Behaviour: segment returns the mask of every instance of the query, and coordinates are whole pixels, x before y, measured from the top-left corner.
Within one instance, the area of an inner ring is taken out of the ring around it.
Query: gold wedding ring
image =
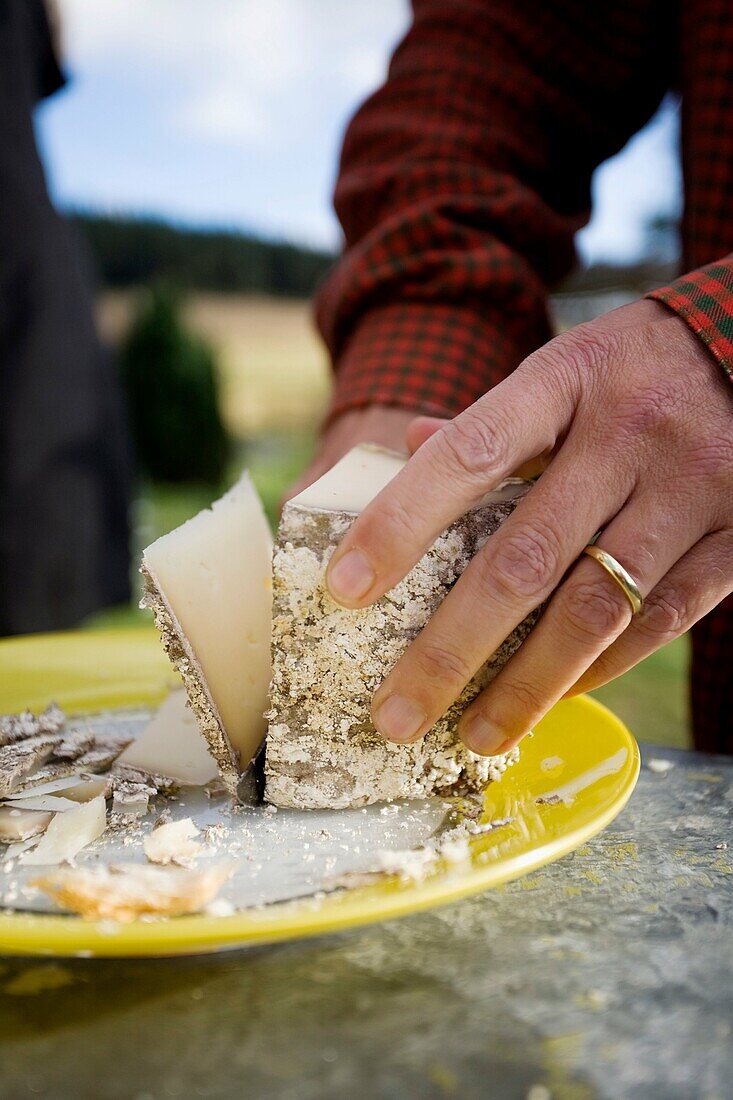
[[[631,606],[633,615],[639,614],[643,607],[643,598],[636,582],[624,567],[611,555],[595,545],[591,544],[584,548],[583,552],[596,560],[616,582],[628,599]]]

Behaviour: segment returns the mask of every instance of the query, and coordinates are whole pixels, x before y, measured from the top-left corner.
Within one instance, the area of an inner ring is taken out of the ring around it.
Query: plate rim
[[[601,718],[628,752],[610,803],[591,818],[572,827],[542,845],[486,865],[464,864],[449,868],[439,863],[435,873],[421,881],[404,883],[394,876],[341,893],[329,894],[319,899],[302,898],[224,916],[196,915],[123,924],[107,921],[90,921],[74,915],[0,911],[0,954],[54,957],[138,957],[194,955],[311,937],[397,918],[447,904],[506,883],[563,857],[602,831],[625,807],[637,783],[641,760],[637,742],[623,722],[598,700],[583,695],[563,701],[560,705]],[[135,628],[94,632],[95,635],[124,633],[129,639]],[[42,639],[81,637],[72,631],[63,635],[38,635]]]

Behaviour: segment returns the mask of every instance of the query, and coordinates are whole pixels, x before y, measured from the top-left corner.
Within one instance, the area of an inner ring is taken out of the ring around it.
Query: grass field
[[[188,323],[207,336],[218,351],[226,422],[238,445],[231,472],[231,481],[243,466],[249,467],[272,523],[276,521],[279,500],[285,488],[305,466],[314,445],[315,431],[328,398],[329,380],[326,358],[311,326],[307,303],[229,296],[197,295],[190,301],[187,312]],[[622,718],[639,738],[656,744],[688,746],[686,696],[687,640],[681,639],[595,694]],[[193,488],[141,486],[133,511],[135,562],[142,547],[210,503],[212,495],[209,491]],[[102,331],[113,341],[119,337],[128,320],[133,299],[127,294],[106,295],[99,306]],[[89,625],[129,625],[144,621],[143,614],[132,607],[96,615]]]
[[[216,351],[220,372],[224,415],[228,428],[236,439],[261,438],[270,434],[279,436],[313,430],[323,413],[329,395],[330,377],[326,353],[312,325],[310,306],[307,302],[231,295],[196,294],[189,299],[186,317],[189,324],[209,340]],[[103,335],[113,342],[117,340],[127,324],[136,297],[134,293],[117,292],[103,296],[98,313]]]

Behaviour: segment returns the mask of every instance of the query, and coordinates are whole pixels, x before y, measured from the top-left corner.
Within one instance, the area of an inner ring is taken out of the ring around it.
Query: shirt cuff
[[[680,278],[670,285],[649,292],[646,297],[661,302],[678,314],[703,341],[731,381],[733,381],[733,255],[723,260],[699,269]]]
[[[545,318],[524,318],[518,333],[485,310],[449,305],[414,303],[397,303],[378,307],[367,312],[350,335],[336,362],[335,390],[326,423],[346,411],[375,404],[402,407],[426,415],[452,417],[461,412],[508,375],[533,350],[550,338]]]

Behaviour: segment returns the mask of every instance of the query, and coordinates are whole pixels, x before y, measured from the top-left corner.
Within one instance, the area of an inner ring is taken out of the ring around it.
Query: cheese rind
[[[0,747],[0,797],[4,797],[21,787],[28,776],[41,766],[51,755],[55,746],[61,741],[60,734],[47,735],[43,734]]]
[[[247,473],[216,503],[145,549],[141,568],[145,591],[141,606],[151,609],[165,649],[182,678],[191,706],[227,787],[235,794],[239,779],[265,735],[264,712],[270,675],[271,579],[272,540],[262,505]]]
[[[197,912],[213,900],[223,884],[233,873],[234,865],[223,863],[196,870],[173,867],[159,867],[128,863],[107,866],[83,867],[59,870],[30,883],[50,895],[60,907],[78,913],[87,919],[103,919],[127,922],[146,915],[175,916]]]
[[[305,506],[296,499],[284,507],[274,560],[273,673],[267,744],[265,798],[276,805],[303,808],[345,808],[380,801],[481,788],[516,758],[516,751],[508,757],[482,757],[469,751],[457,737],[457,721],[467,705],[498,672],[527,635],[539,612],[532,613],[505,641],[426,736],[415,744],[398,745],[385,741],[373,727],[370,716],[371,696],[424,625],[477,551],[511,513],[530,483],[513,480],[447,529],[405,579],[371,607],[357,610],[343,609],[332,600],[323,581],[329,558],[354,519],[354,513]]]

